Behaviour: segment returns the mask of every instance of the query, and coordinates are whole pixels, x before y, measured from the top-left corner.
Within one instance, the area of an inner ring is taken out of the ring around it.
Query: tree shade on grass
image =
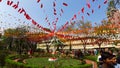
[[[82,64],[80,61],[80,60],[68,58],[60,58],[56,61],[55,62],[53,61],[54,62],[48,61],[48,57],[40,58],[42,57],[39,58],[34,58],[26,59],[27,64],[30,65],[35,66],[37,68],[41,68],[39,67],[44,68],[91,68],[92,65],[88,64]]]

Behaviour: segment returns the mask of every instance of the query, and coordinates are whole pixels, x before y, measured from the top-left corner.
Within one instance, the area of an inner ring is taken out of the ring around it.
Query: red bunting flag
[[[64,13],[63,9],[61,9],[61,12]]]
[[[32,20],[32,24],[36,25],[38,23],[36,21]]]
[[[15,3],[12,7],[15,9],[17,9],[19,4],[19,0],[16,5]]]
[[[68,6],[68,4],[67,3],[63,3],[64,6]]]
[[[54,15],[57,15],[57,13],[54,13]]]
[[[81,16],[83,21],[84,21],[84,16]]]
[[[56,13],[56,9],[54,7],[54,13]]]
[[[43,4],[41,4],[41,8],[43,8]]]
[[[75,13],[74,18],[75,20],[77,17]]]
[[[74,20],[74,16],[73,18],[70,20]]]
[[[22,8],[17,11],[21,14],[22,13],[26,13],[26,11]]]
[[[40,26],[41,25],[37,24],[37,27],[40,28]]]
[[[9,1],[9,0],[6,2],[8,3],[6,4],[11,6],[13,3],[13,1]]]
[[[31,18],[28,14],[25,14],[23,15],[27,18],[25,19],[31,20]]]
[[[41,0],[37,0],[37,3],[41,2],[39,1]]]
[[[3,1],[1,0],[0,0],[1,3]]]
[[[54,3],[53,1],[53,7],[57,6],[56,5],[55,1]]]
[[[47,20],[47,17],[44,19]]]
[[[89,8],[91,7],[91,6],[89,2],[87,4],[88,9]]]
[[[105,0],[104,3],[105,4],[106,4],[108,0]]]
[[[87,11],[87,15],[90,16],[90,15]]]
[[[92,9],[92,13],[94,13],[94,9]]]
[[[96,0],[91,0],[94,2]]]
[[[82,13],[84,13],[84,6],[81,10]]]
[[[99,10],[101,7],[99,4],[98,6]]]

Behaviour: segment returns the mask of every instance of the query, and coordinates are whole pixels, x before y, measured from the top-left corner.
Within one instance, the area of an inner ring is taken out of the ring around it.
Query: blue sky
[[[30,15],[31,18],[35,20],[35,21],[41,25],[41,26],[50,28],[51,25],[52,28],[52,23],[56,18],[60,18],[59,19],[57,23],[57,28],[58,28],[65,24],[66,22],[71,20],[71,19],[74,15],[75,14],[77,15],[77,19],[75,20],[81,20],[81,16],[84,16],[85,21],[87,20],[92,22],[93,26],[95,22],[99,24],[102,21],[100,20],[106,19],[106,12],[107,4],[104,4],[104,1],[106,0],[95,0],[95,2],[92,2],[92,0],[56,0],[56,10],[57,15],[54,15],[53,12],[53,3],[55,0],[42,0],[38,3],[37,4],[37,0],[11,0],[9,1],[14,1],[12,2],[17,3],[19,1],[19,6],[17,7],[22,8],[24,8],[26,12]],[[30,25],[31,23],[31,21],[28,21],[24,16],[24,15],[17,12],[18,9],[15,9],[10,6],[9,6],[6,4],[7,0],[2,1],[1,3],[0,1],[0,12],[1,18],[0,16],[0,21],[4,22],[2,23],[0,23],[0,27],[2,28],[5,27],[3,28],[13,27],[17,25],[19,25],[24,22],[26,22],[23,24]],[[78,13],[81,9],[83,7],[85,8],[85,12],[83,13],[80,12],[80,16]],[[90,5],[91,3],[91,8],[88,8],[86,5],[86,1],[89,1]],[[48,17],[49,21],[51,24],[49,27],[48,23],[45,20],[46,16]],[[59,14],[61,13],[60,9],[63,9],[64,13],[63,12],[61,17]],[[64,2],[68,4],[68,6],[64,6],[63,3]],[[91,10],[94,9],[94,13],[92,15]],[[89,16],[85,13],[89,12],[90,14],[90,16]],[[43,8],[40,8],[40,5],[43,4]],[[98,5],[101,5],[101,7],[99,10]]]

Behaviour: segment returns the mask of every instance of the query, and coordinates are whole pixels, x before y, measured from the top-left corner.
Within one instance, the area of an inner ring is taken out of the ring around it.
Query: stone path
[[[87,60],[85,60],[87,64],[93,64],[93,68],[98,68],[97,65],[97,63],[93,61],[89,60],[85,59]]]

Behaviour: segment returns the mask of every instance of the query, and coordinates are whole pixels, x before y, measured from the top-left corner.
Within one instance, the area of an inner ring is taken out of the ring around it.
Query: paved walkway
[[[97,63],[93,61],[89,60],[85,59],[87,60],[85,60],[87,64],[93,64],[93,68],[98,68],[97,65]]]

